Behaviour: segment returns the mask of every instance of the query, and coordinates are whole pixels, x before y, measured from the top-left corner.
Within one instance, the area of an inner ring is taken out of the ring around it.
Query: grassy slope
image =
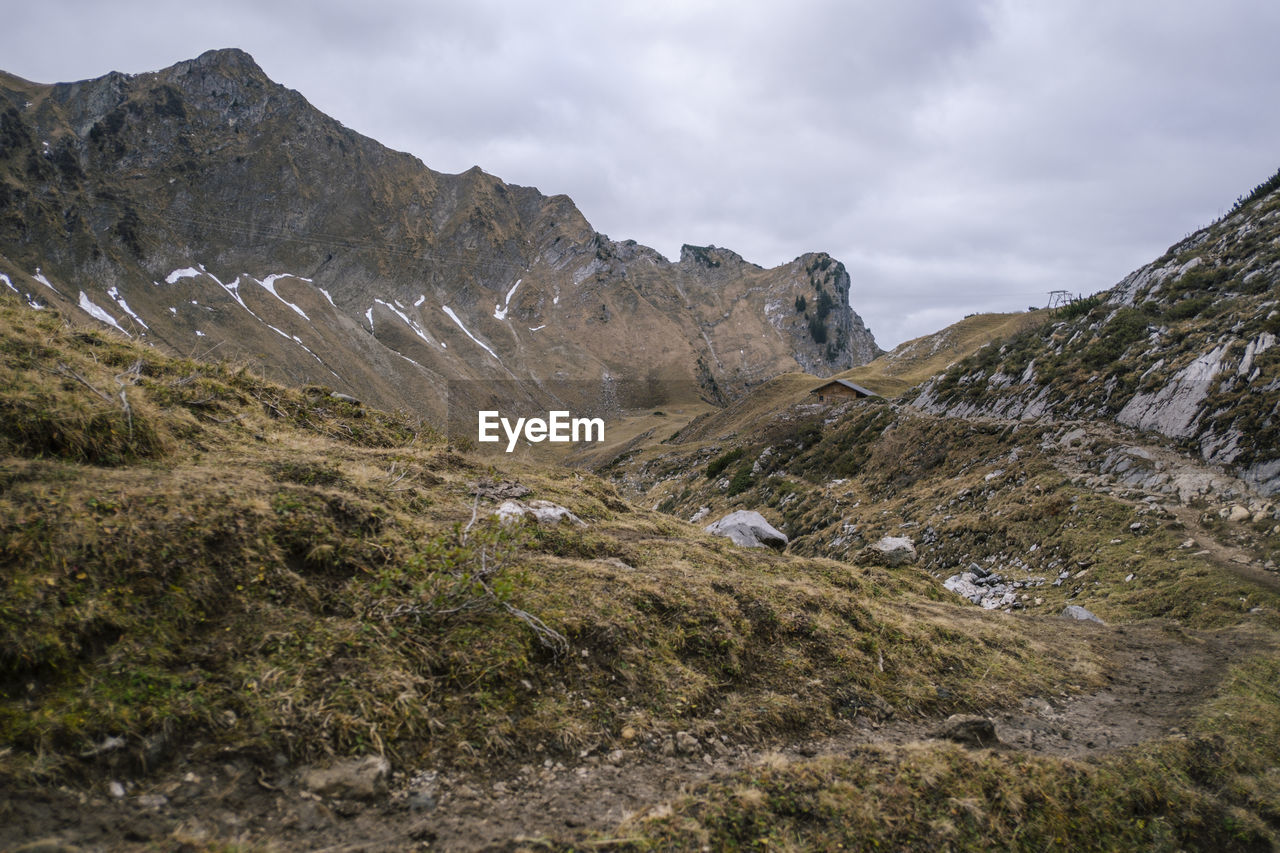
[[[1260,585],[1184,544],[1190,532],[1174,515],[1117,491],[1099,494],[1055,465],[1055,427],[931,417],[884,401],[861,401],[834,407],[794,405],[759,415],[750,431],[719,430],[711,454],[703,434],[656,449],[644,460],[623,461],[612,473],[647,502],[683,517],[707,505],[713,518],[738,508],[758,509],[792,537],[790,552],[864,561],[863,547],[885,535],[913,537],[924,570],[942,578],[976,562],[1010,576],[1056,578],[1065,568],[1069,580],[1028,589],[1021,603],[1025,613],[1050,615],[1071,603],[1084,605],[1114,624],[1158,618],[1201,629],[1256,632],[1271,645],[1280,634],[1280,604],[1273,584]],[[661,848],[770,846],[866,849],[986,848],[1073,849],[1267,849],[1274,845],[1280,803],[1275,724],[1280,698],[1271,685],[1276,673],[1273,645],[1232,671],[1215,700],[1193,723],[1194,738],[1153,742],[1090,763],[930,748],[865,748],[849,759],[826,759],[760,768],[696,791],[668,814],[638,822],[633,831]],[[1280,528],[1270,521],[1227,524],[1211,514],[1199,536],[1210,534],[1252,554],[1255,562],[1280,559]]]
[[[1126,285],[1071,304],[994,346],[975,352],[933,379],[922,391],[932,411],[1016,413],[1030,405],[1057,418],[1113,419],[1135,400],[1148,399],[1191,382],[1206,365],[1220,363],[1215,381],[1208,383],[1203,397],[1182,395],[1178,404],[1164,399],[1165,406],[1190,406],[1195,418],[1187,427],[1145,421],[1145,427],[1181,436],[1181,449],[1241,474],[1251,471],[1257,482],[1266,482],[1280,447],[1280,350],[1273,345],[1280,329],[1280,193],[1274,176],[1224,217],[1173,246]]]
[[[1036,311],[1000,314],[974,314],[940,331],[908,341],[869,363],[838,374],[835,378],[848,379],[886,396],[896,396],[944,370],[953,363],[968,356],[988,343],[1008,337],[1022,330],[1042,323],[1047,312]]]
[[[912,569],[894,571],[742,550],[659,513],[637,511],[597,478],[565,470],[492,467],[444,445],[416,423],[262,382],[244,370],[177,360],[97,332],[80,331],[0,297],[0,414],[6,454],[0,462],[0,685],[0,732],[13,749],[2,761],[11,774],[55,778],[94,769],[77,758],[110,736],[124,736],[136,764],[153,764],[180,748],[200,756],[227,747],[297,758],[382,749],[403,760],[470,760],[545,749],[566,753],[685,728],[750,739],[822,727],[883,701],[898,709],[939,714],[1013,699],[1023,690],[1091,684],[1099,668],[1057,652],[1043,635],[936,603],[941,588]],[[499,529],[483,520],[464,530],[475,506],[473,482],[513,476],[541,497],[569,505],[589,527]],[[1009,674],[1004,683],[971,684],[965,673],[994,665]],[[532,626],[544,626],[567,640],[568,652],[544,643]]]
[[[667,812],[636,822],[630,849],[1064,850],[1274,850],[1280,801],[1275,775],[1280,753],[1280,700],[1273,689],[1280,672],[1278,661],[1261,657],[1230,672],[1218,696],[1195,721],[1191,737],[1170,739],[1085,762],[946,746],[863,747],[850,756],[761,766],[729,781],[706,784]]]
[[[649,468],[661,481],[645,497],[682,516],[700,505],[713,506],[713,517],[736,508],[757,508],[792,536],[791,552],[839,556],[858,564],[862,547],[884,535],[911,535],[921,555],[920,567],[943,578],[974,561],[1014,578],[1038,576],[1052,580],[1066,567],[1070,580],[1029,590],[1021,603],[1026,614],[1056,615],[1068,603],[1082,604],[1114,624],[1155,618],[1229,634],[1240,630],[1264,640],[1257,651],[1233,671],[1181,736],[1158,740],[1089,762],[921,745],[860,748],[847,758],[826,758],[762,766],[699,788],[667,810],[626,827],[639,849],[1012,849],[1061,850],[1159,849],[1274,849],[1280,812],[1276,639],[1280,636],[1280,597],[1182,544],[1190,533],[1176,518],[1120,495],[1098,494],[1071,481],[1038,447],[1046,432],[1033,427],[939,419],[880,404],[854,403],[843,411],[795,412],[773,430],[736,441],[743,454],[717,477],[704,476],[709,463],[699,448],[672,448]],[[1213,522],[1214,533],[1261,557],[1280,558],[1280,538],[1272,524]],[[774,449],[743,491],[731,496],[723,485],[736,468],[749,471],[766,446]]]
[[[260,381],[244,370],[171,359],[97,332],[79,332],[0,295],[0,689],[0,773],[13,785],[119,771],[122,755],[138,770],[179,752],[199,759],[229,747],[261,758],[384,751],[401,763],[477,762],[656,742],[676,729],[746,741],[824,731],[851,717],[882,711],[933,716],[1009,703],[1029,694],[1087,689],[1103,683],[1109,665],[1070,623],[993,616],[958,604],[923,572],[740,549],[660,513],[637,510],[600,479],[562,469],[503,467],[448,447],[419,424]],[[762,838],[783,846],[990,846],[1084,834],[1097,846],[1265,843],[1276,809],[1276,698],[1261,664],[1242,670],[1203,724],[1213,733],[1118,755],[1099,764],[1004,757],[937,744],[747,771],[736,782],[696,791],[670,815],[623,828],[636,847],[751,846]],[[506,477],[574,510],[589,527],[499,529],[485,522],[471,484]],[[125,737],[124,751],[92,754],[107,736]],[[891,483],[896,456],[872,472]],[[1225,605],[1213,609],[1218,624],[1232,624]]]

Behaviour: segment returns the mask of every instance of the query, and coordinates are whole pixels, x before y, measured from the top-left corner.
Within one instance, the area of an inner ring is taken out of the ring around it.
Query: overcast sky
[[[596,229],[615,239],[634,239],[676,259],[682,243],[724,246],[765,267],[811,251],[829,251],[852,273],[852,303],[885,348],[975,313],[1043,306],[1052,288],[1088,294],[1104,288],[1229,209],[1234,200],[1280,168],[1280,4],[1270,0],[967,2],[960,0],[566,0],[555,2],[504,0],[303,0],[179,3],[144,0],[4,2],[5,36],[0,68],[34,81],[52,82],[158,69],[216,47],[243,47],[273,77],[348,126],[449,173],[477,166],[509,182],[570,195]]]

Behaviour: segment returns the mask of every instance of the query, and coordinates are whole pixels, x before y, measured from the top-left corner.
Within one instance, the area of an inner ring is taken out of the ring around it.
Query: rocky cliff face
[[[561,380],[697,383],[704,395],[725,398],[781,372],[800,369],[825,375],[872,359],[880,350],[848,302],[849,278],[842,265],[825,255],[809,255],[767,271],[722,248],[687,246],[674,264],[647,247],[598,234],[569,199],[506,183],[478,169],[446,176],[352,131],[311,107],[301,95],[272,82],[244,52],[224,49],[155,73],[44,86],[0,75],[0,280],[34,306],[54,302],[184,355],[210,353],[248,361],[289,382],[325,384],[380,404],[442,415],[445,380],[516,380],[530,387]]]
[[[1103,418],[1173,438],[1209,463],[1224,466],[1264,493],[1280,493],[1280,236],[1280,175],[1259,186],[1225,218],[1170,248],[1162,257],[1134,272],[1110,290],[1061,309],[1046,324],[984,349],[924,385],[914,404],[922,409],[956,415],[985,414],[1026,419]]]

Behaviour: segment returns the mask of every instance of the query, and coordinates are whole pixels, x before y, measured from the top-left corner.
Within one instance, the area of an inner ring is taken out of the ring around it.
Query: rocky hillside
[[[241,365],[172,358],[112,332],[78,328],[0,288],[0,739],[0,847],[7,849],[528,849],[1018,849],[1266,849],[1277,842],[1280,594],[1227,557],[1258,554],[1263,524],[1227,519],[1182,528],[1158,506],[1061,474],[1036,447],[1053,437],[1033,427],[942,418],[886,402],[818,410],[748,439],[773,446],[666,473],[712,487],[746,467],[748,497],[792,535],[792,554],[740,547],[678,519],[625,501],[611,484],[584,472],[490,460],[450,446],[419,421],[263,380]],[[1017,582],[1018,614],[988,613],[909,563],[810,556],[886,533],[915,537],[926,565],[978,566],[982,591]],[[1057,617],[1065,601],[1086,605],[1116,627]]]
[[[1054,611],[1075,603],[1107,616],[1116,599],[1154,616],[1206,605],[1204,594],[1170,600],[1149,588],[1150,575],[1181,565],[1183,591],[1197,587],[1203,567],[1178,552],[1190,549],[1221,572],[1274,588],[1280,556],[1280,514],[1273,499],[1280,480],[1280,180],[1280,175],[1258,186],[1224,219],[1190,237],[1107,292],[1056,309],[1006,317],[972,318],[842,375],[891,392],[938,369],[935,376],[893,397],[823,405],[806,392],[817,380],[781,378],[722,411],[702,417],[661,443],[616,457],[604,470],[625,492],[646,504],[704,524],[736,510],[759,511],[789,539],[788,551],[853,561],[874,560],[882,539],[907,541],[910,561],[982,606]],[[1166,536],[1137,543],[1159,529]]]
[[[1223,466],[1266,495],[1280,492],[1280,304],[1280,174],[1259,186],[1221,220],[1183,240],[1109,290],[1059,309],[1044,323],[980,351],[922,386],[913,403],[922,410],[959,416],[986,415],[1027,420],[1105,419],[1174,439],[1179,447],[1210,463]]]
[[[179,354],[236,358],[284,381],[325,385],[389,407],[404,407],[439,418],[443,413],[446,380],[515,380],[528,389],[549,381],[578,381],[585,389],[625,379],[696,384],[704,398],[724,399],[781,372],[803,370],[823,375],[869,361],[879,353],[872,336],[849,306],[849,277],[841,263],[817,253],[767,271],[722,248],[686,246],[675,263],[646,247],[597,234],[569,198],[508,184],[475,168],[456,176],[436,173],[408,154],[393,152],[315,110],[302,96],[271,81],[244,52],[222,49],[147,75],[118,74],[70,84],[41,85],[0,74],[0,283],[35,308],[49,304]]]

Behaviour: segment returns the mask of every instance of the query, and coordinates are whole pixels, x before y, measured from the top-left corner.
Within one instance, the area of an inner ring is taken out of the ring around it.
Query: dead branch
[[[64,363],[58,363],[56,374],[76,380],[104,401],[110,404],[114,405],[115,401],[113,397],[90,383],[90,382],[71,369]]]

